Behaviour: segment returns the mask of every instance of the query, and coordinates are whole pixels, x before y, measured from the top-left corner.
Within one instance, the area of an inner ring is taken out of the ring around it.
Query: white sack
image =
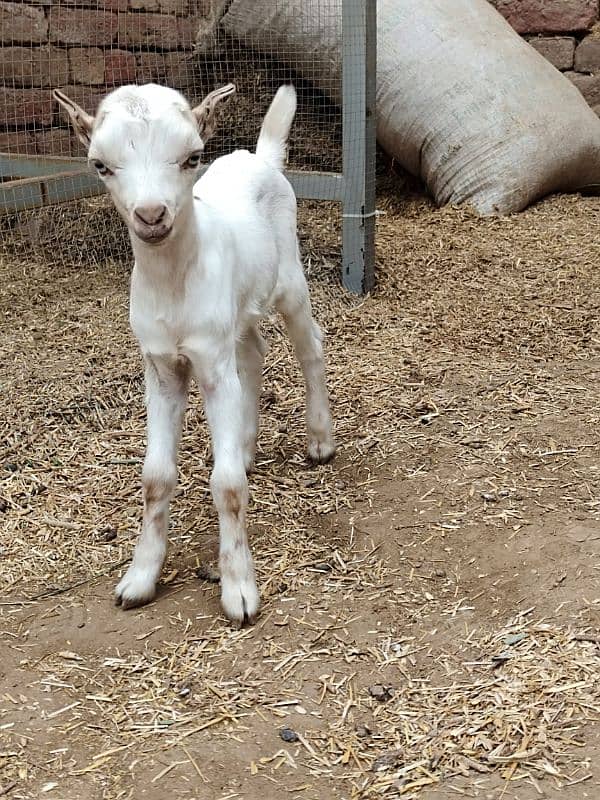
[[[377,0],[377,137],[382,147],[410,172],[422,178],[438,204],[470,202],[482,213],[507,213],[523,209],[533,201],[553,191],[574,190],[588,184],[600,183],[600,121],[571,82],[515,33],[499,13],[484,0]],[[339,2],[324,0],[233,0],[221,23],[224,29],[257,49],[274,54],[339,102],[341,19]]]

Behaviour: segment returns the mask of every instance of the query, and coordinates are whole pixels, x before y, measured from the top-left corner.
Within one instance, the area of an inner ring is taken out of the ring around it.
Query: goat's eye
[[[94,160],[92,163],[94,167],[97,171],[99,175],[104,176],[111,175],[112,173],[110,169],[102,162],[99,160]]]
[[[187,159],[183,164],[183,168],[188,169],[194,169],[198,167],[200,162],[201,157],[201,153],[195,153],[190,155]]]

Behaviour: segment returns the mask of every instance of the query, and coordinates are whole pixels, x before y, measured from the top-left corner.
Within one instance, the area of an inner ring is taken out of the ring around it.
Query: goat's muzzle
[[[172,228],[172,223],[166,207],[167,206],[160,204],[135,207],[133,214],[133,225],[136,235],[144,242],[150,244],[157,244],[163,241],[169,234]]]
[[[168,237],[172,230],[172,226],[161,225],[149,226],[142,226],[137,223],[134,227],[134,231],[137,237],[145,243],[153,245],[161,243]]]
[[[158,244],[166,239],[171,232],[173,224],[166,206],[157,204],[153,205],[139,206],[133,210],[133,229],[137,237],[147,244]]]

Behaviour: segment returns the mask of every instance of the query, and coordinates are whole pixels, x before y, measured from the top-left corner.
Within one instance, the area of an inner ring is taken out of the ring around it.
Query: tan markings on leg
[[[173,368],[176,376],[182,387],[187,386],[190,374],[190,362],[188,358],[184,356],[179,356],[175,359]]]
[[[191,365],[189,360],[186,356],[179,355],[168,360],[166,367],[177,382],[177,387],[178,391],[184,391],[188,388],[191,371]],[[145,354],[146,361],[153,370],[158,381],[164,391],[166,382],[164,376],[158,368],[156,363],[150,354]]]
[[[241,506],[240,491],[235,489],[224,489],[224,502],[226,510],[238,518],[240,514]]]
[[[144,502],[147,507],[163,500],[170,490],[170,487],[164,479],[151,479],[143,484],[143,490]]]
[[[146,523],[154,525],[160,528],[164,528],[167,523],[165,510],[160,510],[150,515],[149,513],[147,516]]]

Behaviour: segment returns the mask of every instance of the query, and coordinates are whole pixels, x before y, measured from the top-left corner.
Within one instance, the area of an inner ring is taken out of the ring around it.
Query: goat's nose
[[[135,208],[134,213],[137,218],[143,223],[150,226],[158,224],[164,219],[167,209],[165,205],[150,205],[148,206],[143,206]]]

